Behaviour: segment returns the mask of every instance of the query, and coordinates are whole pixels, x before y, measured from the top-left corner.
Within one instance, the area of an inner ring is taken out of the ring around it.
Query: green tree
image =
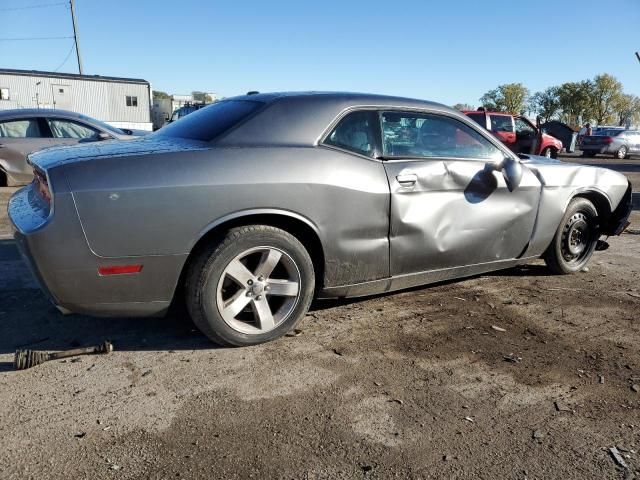
[[[631,125],[640,123],[640,97],[630,94],[621,94],[615,107],[618,123],[621,126]]]
[[[164,91],[154,90],[153,93],[153,98],[156,99],[166,99],[170,98],[170,95]]]
[[[614,77],[608,74],[596,75],[592,83],[592,95],[591,97],[593,117],[597,124],[605,124],[614,121],[616,108],[619,103],[622,96],[622,84]]]
[[[489,110],[493,110],[502,111],[520,114],[524,114],[527,109],[527,103],[529,95],[529,91],[525,86],[520,83],[512,83],[498,86],[497,88],[489,91],[479,99],[483,107]]]
[[[580,123],[579,118],[581,117],[583,123],[593,118],[592,100],[593,90],[593,83],[588,80],[577,82],[567,82],[558,87],[558,98],[562,115],[563,122],[573,125],[577,125]]]
[[[209,96],[206,92],[198,91],[192,91],[192,95],[195,102],[196,101],[206,103],[211,103],[212,99],[210,95]]]
[[[561,108],[559,96],[559,87],[550,87],[545,90],[540,92],[536,92],[530,99],[530,110],[534,112],[541,117],[542,122],[546,122],[555,117],[559,112]]]
[[[458,103],[454,105],[453,106],[452,108],[460,111],[467,110],[475,110],[475,107],[469,104],[463,103]]]

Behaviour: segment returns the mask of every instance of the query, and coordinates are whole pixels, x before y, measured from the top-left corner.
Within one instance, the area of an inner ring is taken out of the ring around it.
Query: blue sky
[[[322,0],[227,1],[75,0],[85,73],[92,74],[143,78],[151,82],[154,88],[172,93],[189,93],[193,90],[204,90],[230,96],[251,90],[268,91],[295,90],[346,90],[399,95],[434,100],[449,104],[464,102],[476,105],[482,93],[502,83],[522,82],[533,92],[561,82],[586,79],[603,72],[615,75],[630,93],[640,94],[640,65],[633,52],[640,49],[640,0],[537,0],[508,2],[491,0],[401,1]],[[28,9],[30,5],[61,3],[65,0],[0,0],[0,38],[69,36],[73,33],[67,5]],[[72,47],[72,39],[39,41],[0,41],[0,68],[53,70],[60,66]],[[74,51],[59,71],[77,72]]]

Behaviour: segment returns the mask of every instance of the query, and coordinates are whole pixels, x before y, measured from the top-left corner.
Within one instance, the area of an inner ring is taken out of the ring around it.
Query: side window
[[[477,124],[486,129],[486,118],[484,113],[470,113],[466,115],[477,123]]]
[[[491,125],[491,132],[504,132],[513,133],[514,129],[512,121],[512,117],[508,115],[490,115]]]
[[[47,121],[51,130],[52,134],[54,138],[88,139],[96,137],[98,133],[98,131],[86,125],[71,121],[62,119],[48,118]]]
[[[363,155],[372,156],[375,144],[375,130],[378,124],[378,117],[376,112],[372,111],[352,112],[343,118],[325,140],[324,143],[349,150]]]
[[[392,112],[383,112],[382,117],[383,155],[392,157],[397,156],[422,157],[426,158],[437,157],[469,158],[478,159],[497,159],[502,158],[503,154],[500,150],[480,134],[460,121],[450,117],[432,114],[423,114]]]
[[[534,134],[535,130],[533,126],[523,119],[518,117],[519,118],[515,118],[516,132],[521,134],[523,133],[530,134]]]
[[[38,121],[37,119],[22,119],[19,120],[0,122],[0,137],[17,138],[40,138],[44,136],[41,132]]]
[[[9,88],[5,88],[4,87],[0,88],[0,100],[9,100]]]
[[[126,106],[138,107],[138,101],[137,96],[126,96]]]

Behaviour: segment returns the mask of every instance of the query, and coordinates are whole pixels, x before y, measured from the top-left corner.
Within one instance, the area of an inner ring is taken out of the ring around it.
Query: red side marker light
[[[144,265],[139,264],[135,265],[126,265],[104,266],[98,267],[98,274],[101,276],[128,274],[139,273],[142,269]]]

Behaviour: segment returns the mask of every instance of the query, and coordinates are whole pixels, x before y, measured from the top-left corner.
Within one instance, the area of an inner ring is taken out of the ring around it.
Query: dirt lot
[[[611,240],[611,249],[595,254],[588,272],[570,276],[551,276],[541,262],[491,275],[352,302],[321,302],[303,321],[300,334],[258,347],[239,349],[214,349],[181,313],[162,319],[98,319],[57,314],[34,286],[11,241],[0,241],[0,478],[10,478],[251,478],[550,478],[579,479],[634,478],[640,475],[640,391],[640,327],[637,313],[640,306],[640,212],[635,211],[630,232]],[[101,342],[111,338],[117,350],[112,354],[51,362],[27,371],[12,371],[12,352],[19,347],[54,350]],[[616,446],[628,468],[618,466],[607,449]],[[7,191],[0,192],[0,201],[6,201]],[[7,223],[0,218],[0,234]]]

